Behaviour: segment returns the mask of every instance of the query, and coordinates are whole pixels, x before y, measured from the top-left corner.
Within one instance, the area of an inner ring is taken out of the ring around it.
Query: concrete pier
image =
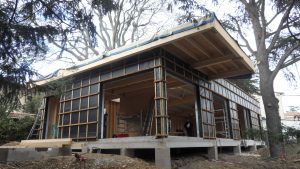
[[[135,156],[134,149],[131,149],[124,148],[120,149],[120,155],[131,157],[134,157]]]
[[[170,148],[155,148],[155,162],[156,166],[157,166],[163,169],[171,169],[171,155]]]

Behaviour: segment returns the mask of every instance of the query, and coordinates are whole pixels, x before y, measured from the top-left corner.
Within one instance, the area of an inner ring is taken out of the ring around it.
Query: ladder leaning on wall
[[[34,122],[28,135],[26,139],[28,140],[34,138],[38,139],[42,139],[43,127],[44,117],[46,102],[46,98],[45,99],[44,97],[41,105],[35,117]]]
[[[154,100],[152,97],[150,101],[149,100],[149,105],[146,111],[145,121],[144,122],[143,129],[143,133],[146,137],[147,136],[151,135],[152,123],[153,123],[154,109]]]

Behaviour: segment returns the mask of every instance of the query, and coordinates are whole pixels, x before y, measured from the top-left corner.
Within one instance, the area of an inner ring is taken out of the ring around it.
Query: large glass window
[[[93,76],[93,82],[91,85],[89,77],[82,80],[76,80],[73,84],[67,88],[64,94],[61,98],[61,107],[59,115],[60,116],[59,131],[59,138],[72,138],[75,140],[79,140],[96,139],[98,134],[97,130],[98,126],[99,98],[100,82],[95,81],[100,78]]]
[[[205,138],[216,138],[215,126],[215,122],[213,110],[212,97],[212,93],[210,89],[209,88],[209,83],[207,82],[202,81],[201,85],[200,86],[200,92],[201,108],[202,118],[203,136]]]

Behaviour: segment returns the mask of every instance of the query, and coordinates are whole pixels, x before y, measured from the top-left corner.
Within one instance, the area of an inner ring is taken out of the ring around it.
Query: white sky
[[[297,70],[295,65],[291,67],[293,73],[294,73],[296,80],[299,83],[293,82],[288,82],[284,77],[282,72],[279,73],[274,82],[274,85],[275,91],[284,93],[283,100],[283,105],[284,111],[287,111],[289,106],[299,106],[300,108],[300,76]],[[43,75],[47,75],[59,69],[60,68],[64,68],[69,67],[73,64],[67,62],[61,61],[55,61],[54,62],[55,58],[53,58],[48,61],[46,61],[38,62],[34,64],[35,69],[38,70],[39,73]],[[206,6],[209,10],[214,11],[219,19],[221,19],[224,14],[232,12],[234,12],[232,7],[228,3],[227,5],[226,0],[221,0],[218,6],[214,6],[209,4]],[[170,23],[167,24],[166,27],[170,27]],[[300,65],[298,62],[298,66],[300,70]],[[248,35],[252,35],[250,31]],[[208,0],[206,1],[210,2],[212,1]],[[160,17],[164,17],[166,16],[158,16]],[[251,46],[254,46],[253,42]],[[165,18],[160,19],[165,20]],[[170,17],[169,14],[167,17]]]

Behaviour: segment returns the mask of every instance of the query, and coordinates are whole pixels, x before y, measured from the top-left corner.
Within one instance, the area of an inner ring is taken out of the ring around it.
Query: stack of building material
[[[44,159],[48,157],[63,156],[67,156],[71,155],[71,151],[72,139],[68,138],[69,139],[56,139],[34,140],[22,140],[20,144],[19,145],[11,146],[0,146],[0,161],[8,162],[13,161],[20,161],[39,160]]]

